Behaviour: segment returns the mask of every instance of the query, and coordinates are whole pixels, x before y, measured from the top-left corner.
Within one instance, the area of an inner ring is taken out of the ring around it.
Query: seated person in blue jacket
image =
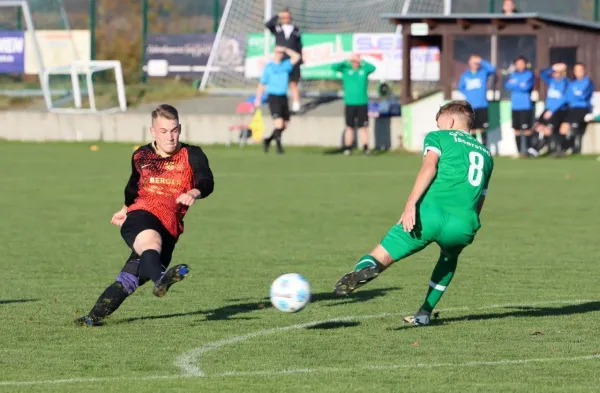
[[[580,144],[580,138],[585,130],[586,123],[585,119],[587,114],[592,113],[592,106],[591,101],[595,86],[587,74],[586,66],[581,63],[576,63],[573,68],[573,72],[575,79],[570,82],[567,92],[567,102],[568,112],[563,122],[560,126],[559,132],[561,136],[561,140],[567,143],[560,147],[564,153],[568,148],[572,147],[574,152],[579,152]]]
[[[528,62],[525,57],[521,56],[514,61],[515,70],[510,74],[508,79],[505,84],[505,88],[511,92],[512,124],[515,134],[516,149],[524,156],[530,146],[531,132],[531,128],[534,117],[533,103],[531,99],[531,93],[533,89],[535,80],[535,75],[528,67]]]
[[[468,61],[469,70],[461,74],[458,87],[460,92],[464,95],[466,101],[470,103],[474,110],[475,116],[471,129],[472,135],[481,135],[481,143],[486,144],[487,140],[486,133],[489,122],[488,114],[487,83],[489,77],[495,74],[496,69],[492,64],[482,59],[478,54],[472,54]]]
[[[539,74],[548,87],[546,96],[545,109],[535,124],[533,128],[537,133],[537,140],[532,147],[527,150],[529,154],[536,157],[540,155],[540,153],[549,143],[551,138],[554,138],[556,147],[563,145],[558,129],[565,119],[567,114],[567,90],[570,82],[566,76],[567,67],[565,63],[556,63],[550,68],[544,70]]]

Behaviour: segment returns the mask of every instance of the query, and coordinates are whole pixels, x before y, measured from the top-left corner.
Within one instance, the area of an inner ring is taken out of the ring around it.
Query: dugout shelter
[[[384,14],[380,16],[397,27],[396,31],[402,35],[402,75],[410,75],[411,65],[411,48],[422,46],[435,46],[440,48],[439,66],[440,70],[440,81],[437,93],[441,103],[455,98],[460,74],[466,70],[469,56],[473,53],[477,53],[497,67],[496,76],[488,82],[488,97],[490,101],[490,126],[503,130],[510,110],[509,94],[503,86],[515,58],[522,55],[527,58],[536,74],[536,82],[532,96],[538,114],[542,108],[547,87],[539,79],[539,71],[556,62],[565,62],[569,67],[569,77],[573,77],[570,70],[577,61],[586,65],[591,78],[599,90],[600,82],[600,31],[600,23],[541,13],[518,13],[513,15],[495,14],[474,14],[441,15],[423,14],[404,15],[400,14]],[[404,114],[408,114],[408,121],[413,117],[421,119],[425,116],[431,116],[418,107],[417,103],[426,100],[421,93],[417,93],[409,78],[403,77],[401,83],[401,98]],[[419,150],[418,133],[411,124],[403,121],[404,126],[412,129],[404,132],[405,140],[403,144],[410,150]],[[496,142],[511,143],[498,134]],[[510,150],[508,146],[495,146],[500,152]],[[411,106],[418,111],[411,117]]]

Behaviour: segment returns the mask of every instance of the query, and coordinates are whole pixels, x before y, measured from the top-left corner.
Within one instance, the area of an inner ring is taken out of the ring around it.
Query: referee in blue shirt
[[[280,46],[276,46],[274,50],[274,59],[270,62],[266,64],[258,86],[254,105],[256,108],[260,107],[264,90],[266,89],[268,96],[268,102],[273,122],[274,129],[271,135],[263,140],[264,152],[268,152],[271,142],[275,140],[278,154],[282,154],[281,136],[289,121],[290,117],[290,113],[288,103],[288,89],[290,73],[295,65],[300,61],[301,55],[291,49]],[[284,59],[285,54],[290,58]]]

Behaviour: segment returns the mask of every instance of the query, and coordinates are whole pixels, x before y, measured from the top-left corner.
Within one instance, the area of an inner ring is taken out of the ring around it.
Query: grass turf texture
[[[2,214],[0,262],[4,282],[0,287],[0,391],[191,391],[296,392],[385,391],[595,391],[600,359],[543,361],[521,364],[470,364],[509,360],[575,358],[599,353],[600,303],[597,294],[598,218],[600,211],[597,195],[600,164],[592,158],[528,160],[498,159],[483,215],[483,227],[474,244],[464,251],[454,280],[438,307],[442,311],[432,327],[408,328],[400,322],[402,314],[415,311],[423,300],[438,251],[435,245],[400,263],[348,298],[336,298],[331,294],[334,282],[354,265],[356,258],[371,250],[400,215],[420,162],[420,157],[392,154],[375,157],[326,156],[313,149],[290,149],[285,156],[265,156],[257,149],[205,147],[216,177],[216,192],[189,211],[173,263],[189,263],[193,271],[187,279],[173,287],[165,298],[154,298],[148,284],[127,300],[103,328],[74,327],[72,319],[88,311],[104,288],[112,282],[129,254],[117,228],[108,224],[112,213],[120,207],[133,146],[103,144],[93,153],[86,144],[26,144],[0,142],[3,185],[0,192]],[[267,297],[270,284],[280,274],[298,271],[310,280],[314,302],[297,314],[283,314],[271,308]],[[204,352],[196,364],[207,376],[203,378],[176,378],[182,372],[173,364],[179,356],[204,345],[268,329],[345,317],[357,318],[268,334],[235,342]],[[14,385],[9,381],[41,381],[74,378],[108,378],[104,380],[60,384]],[[302,371],[292,375],[277,373],[287,369]],[[169,379],[143,380],[147,376],[165,376]],[[386,313],[395,315],[361,318]]]

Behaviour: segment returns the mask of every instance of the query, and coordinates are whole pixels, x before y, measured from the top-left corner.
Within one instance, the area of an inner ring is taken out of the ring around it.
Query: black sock
[[[98,321],[108,316],[118,309],[123,302],[129,295],[129,294],[121,282],[114,282],[101,294],[96,303],[90,311],[89,316],[94,320]]]
[[[541,151],[548,143],[549,142],[549,138],[544,136],[541,136],[536,147],[537,152],[538,151]]]
[[[570,148],[574,147],[574,136],[572,135],[568,135],[568,134],[564,136],[564,141],[563,148],[565,151],[569,149]]]
[[[525,145],[526,151],[529,147],[533,146],[532,141],[533,135],[529,134],[531,135],[526,135],[524,136],[525,140]]]
[[[281,138],[283,130],[284,129],[275,129],[273,135],[274,133],[274,140],[275,140],[278,151],[281,151],[282,149]]]
[[[486,146],[487,146],[487,133],[488,132],[485,131],[481,132],[481,140],[483,145]]]
[[[517,151],[518,152],[520,153],[521,151],[521,145],[522,135],[518,134],[520,135],[515,135],[515,139]]]
[[[364,152],[368,151],[368,145],[366,144],[363,145],[363,150]]]
[[[140,256],[140,263],[138,272],[138,276],[142,279],[147,279],[151,280],[155,283],[161,278],[162,274],[162,268],[160,256],[159,252],[155,250],[145,250]]]
[[[265,140],[269,145],[271,142],[275,137],[275,136],[277,129],[273,129],[271,135],[267,138],[265,138]]]
[[[560,152],[566,151],[567,149],[567,136],[563,134],[559,134],[559,138],[558,141],[559,145],[557,150]]]

